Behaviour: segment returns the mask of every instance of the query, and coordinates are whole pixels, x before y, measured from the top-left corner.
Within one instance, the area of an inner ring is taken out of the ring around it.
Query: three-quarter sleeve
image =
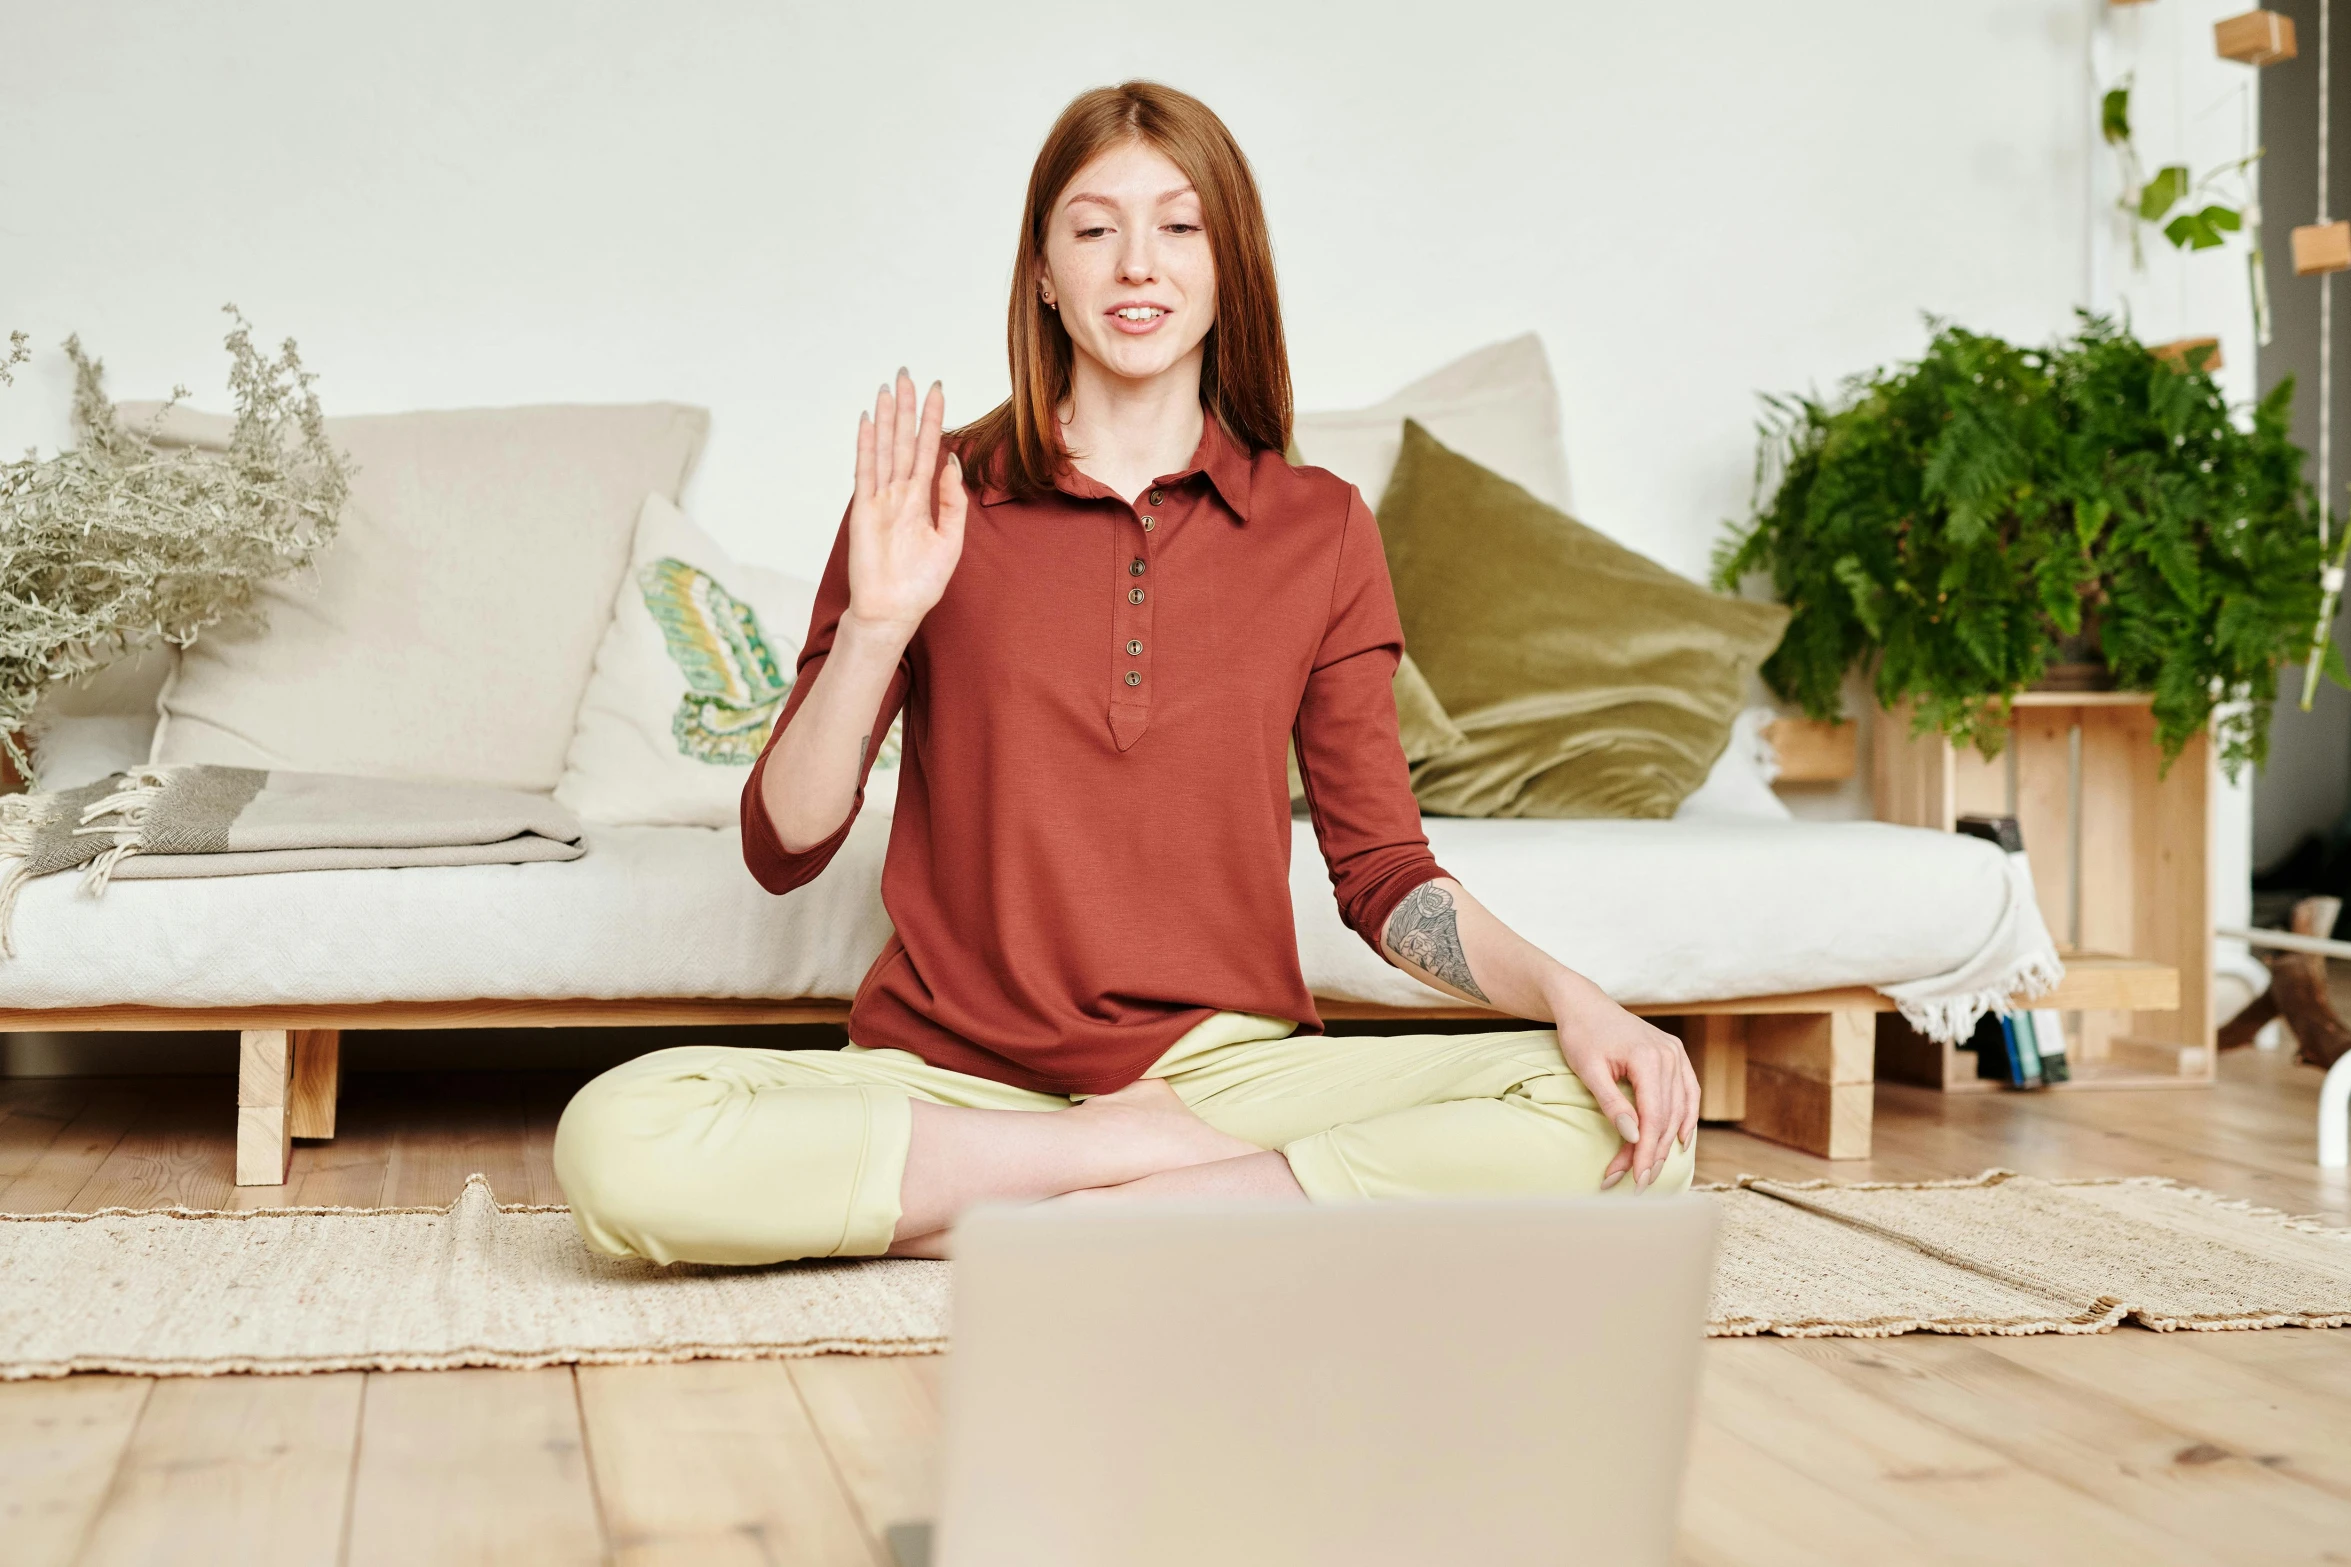
[[[1308,678],[1293,734],[1313,824],[1342,918],[1377,953],[1386,920],[1405,895],[1424,882],[1447,874],[1434,860],[1421,826],[1398,733],[1393,683],[1404,640],[1376,521],[1359,492],[1350,489],[1326,627]]]
[[[799,851],[786,850],[779,841],[763,800],[763,776],[770,757],[824,665],[837,634],[840,617],[848,606],[848,521],[845,515],[819,585],[807,637],[799,654],[794,683],[765,747],[753,767],[741,796],[742,853],[752,876],[769,892],[782,895],[814,879],[833,858],[862,808],[866,779],[890,727],[904,703],[910,682],[909,662],[902,656],[876,713],[853,801],[839,827],[822,840]]]

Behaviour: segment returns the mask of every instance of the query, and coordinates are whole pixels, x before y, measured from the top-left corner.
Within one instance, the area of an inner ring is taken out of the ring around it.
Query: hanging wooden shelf
[[[2223,357],[2218,337],[2205,336],[2176,340],[2152,346],[2150,350],[2155,356],[2183,369],[2201,369],[2207,372],[2223,369]],[[2198,365],[2191,356],[2203,349],[2209,350]]]
[[[2297,55],[2296,30],[2292,18],[2270,10],[2257,10],[2220,20],[2214,27],[2216,50],[2221,57],[2260,67],[2294,59]]]
[[[2351,220],[2340,220],[2329,223],[2298,226],[2291,231],[2291,247],[2296,276],[2311,276],[2351,269]]]
[[[1824,721],[1798,717],[1781,717],[1766,727],[1765,733],[1781,764],[1774,783],[1790,785],[1833,784],[1853,778],[1858,770],[1857,727],[1850,721]]]

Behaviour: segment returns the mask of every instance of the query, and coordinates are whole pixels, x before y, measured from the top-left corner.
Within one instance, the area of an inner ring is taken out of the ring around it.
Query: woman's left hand
[[[1647,1187],[1675,1151],[1693,1140],[1698,1126],[1699,1085],[1681,1041],[1602,997],[1578,998],[1581,1003],[1555,1013],[1562,1055],[1616,1127],[1624,1142],[1604,1172],[1601,1189],[1608,1190],[1631,1171],[1637,1187]]]

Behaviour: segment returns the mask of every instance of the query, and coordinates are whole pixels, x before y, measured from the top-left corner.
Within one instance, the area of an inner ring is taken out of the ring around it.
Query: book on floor
[[[2042,1062],[2034,1038],[2031,1018],[2029,1012],[2017,1011],[2005,1015],[2000,1019],[2007,1046],[2010,1085],[2019,1088],[2037,1088],[2043,1085]]]
[[[2066,1038],[2061,1016],[2056,1009],[2036,1008],[2029,1013],[2041,1059],[2044,1080],[2048,1085],[2070,1081],[2070,1069]]]

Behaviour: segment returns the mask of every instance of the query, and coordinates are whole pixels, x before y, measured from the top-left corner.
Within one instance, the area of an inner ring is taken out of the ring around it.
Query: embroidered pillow
[[[665,498],[654,493],[643,500],[630,558],[579,711],[557,800],[588,821],[636,825],[731,826],[750,765],[764,747],[791,686],[817,591],[813,582],[737,561]],[[894,804],[898,731],[893,729],[867,787],[867,806],[887,814]]]

